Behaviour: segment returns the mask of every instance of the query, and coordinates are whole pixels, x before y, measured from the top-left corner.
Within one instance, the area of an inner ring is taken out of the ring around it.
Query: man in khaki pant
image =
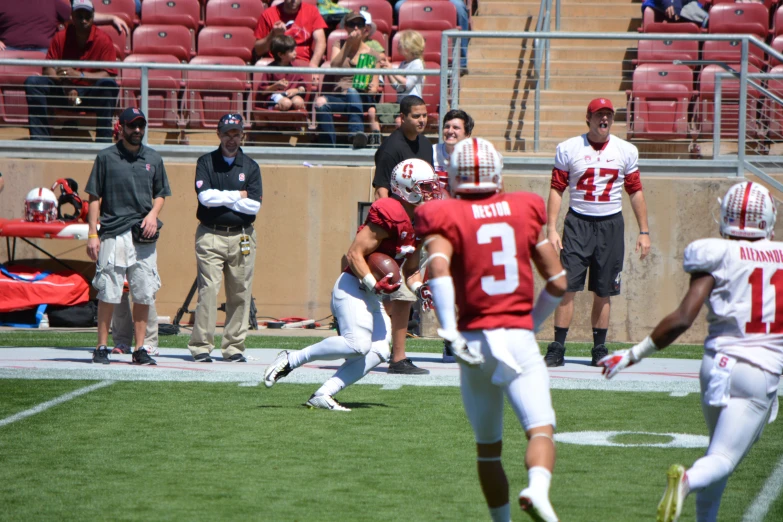
[[[196,362],[213,362],[210,354],[214,347],[214,332],[216,324],[217,299],[222,277],[226,279],[226,319],[221,346],[223,360],[227,362],[246,362],[244,355],[244,343],[248,327],[252,285],[256,248],[256,235],[252,224],[261,206],[262,194],[261,172],[257,163],[243,154],[240,145],[243,135],[243,122],[240,114],[227,114],[219,121],[217,134],[220,140],[220,148],[199,158],[196,169],[195,186],[198,197],[197,217],[200,222],[196,232],[196,252],[198,275],[198,303],[195,314],[195,323],[188,347]]]

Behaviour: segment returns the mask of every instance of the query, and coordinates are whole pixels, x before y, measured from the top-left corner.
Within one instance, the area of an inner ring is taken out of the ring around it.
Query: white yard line
[[[115,381],[106,380],[74,391],[38,405],[30,409],[18,413],[4,419],[0,420],[0,428],[17,421],[29,417],[80,396],[110,385]]]
[[[765,483],[762,489],[753,501],[743,517],[743,522],[760,522],[764,520],[770,508],[780,494],[783,489],[783,457],[778,462],[774,470]]]

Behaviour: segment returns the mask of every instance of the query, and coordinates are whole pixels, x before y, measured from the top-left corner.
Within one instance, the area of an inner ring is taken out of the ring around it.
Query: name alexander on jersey
[[[778,249],[772,250],[758,250],[750,247],[740,246],[740,259],[744,261],[762,262],[771,263],[783,263],[783,250]]]

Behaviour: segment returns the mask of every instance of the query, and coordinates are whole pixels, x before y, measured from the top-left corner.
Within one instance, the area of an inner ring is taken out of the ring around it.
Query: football
[[[400,268],[393,258],[385,254],[378,252],[374,252],[365,258],[372,274],[378,281],[390,273],[392,274],[390,283],[395,284],[401,280],[401,275]]]

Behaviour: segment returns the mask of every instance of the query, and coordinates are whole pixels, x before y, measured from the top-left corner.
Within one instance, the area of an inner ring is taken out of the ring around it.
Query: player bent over
[[[423,287],[419,269],[420,242],[413,230],[412,217],[417,205],[440,197],[438,179],[431,166],[422,160],[410,159],[400,163],[394,168],[391,178],[391,190],[396,197],[378,199],[371,206],[366,221],[360,228],[347,253],[348,266],[338,278],[332,291],[331,310],[338,323],[341,336],[329,338],[299,351],[282,351],[265,371],[264,382],[268,388],[295,369],[313,360],[327,360],[346,359],[335,375],[320,387],[305,404],[310,407],[342,411],[351,411],[333,399],[336,393],[357,381],[382,362],[389,361],[391,322],[381,302],[381,296],[395,291],[401,283],[391,284],[389,275],[377,281],[371,272],[365,258],[375,251],[391,256],[402,266],[408,287],[426,301],[430,291]]]
[[[645,340],[630,349],[616,352],[598,362],[609,379],[624,368],[669,345],[690,327],[705,301],[708,308],[708,330],[700,372],[702,410],[710,436],[710,443],[705,456],[695,462],[688,470],[676,463],[669,468],[667,489],[658,507],[657,521],[662,522],[677,521],[685,496],[696,490],[697,521],[716,521],[722,494],[729,476],[759,438],[766,423],[773,421],[777,414],[777,393],[779,377],[783,371],[783,326],[779,321],[778,292],[783,291],[783,243],[771,241],[776,218],[775,204],[766,188],[756,183],[744,182],[731,187],[721,202],[720,232],[723,237],[698,240],[690,244],[684,252],[684,270],[691,274],[690,286],[678,309],[665,317]]]
[[[554,310],[566,291],[565,272],[553,247],[543,235],[542,228],[546,221],[546,211],[543,199],[534,194],[524,192],[502,193],[502,159],[490,143],[480,138],[470,138],[456,144],[449,167],[449,189],[454,199],[432,202],[415,210],[415,231],[424,238],[429,255],[429,284],[441,328],[438,333],[452,344],[452,351],[460,364],[461,389],[465,410],[475,433],[479,479],[493,521],[509,522],[510,518],[508,483],[501,461],[504,394],[508,399],[529,440],[525,460],[530,484],[519,495],[519,504],[535,521],[558,521],[549,499],[549,488],[555,460],[554,432],[555,415],[551,402],[548,372],[533,333]],[[534,286],[531,260],[547,283],[533,306]],[[460,312],[457,320],[455,306]]]

